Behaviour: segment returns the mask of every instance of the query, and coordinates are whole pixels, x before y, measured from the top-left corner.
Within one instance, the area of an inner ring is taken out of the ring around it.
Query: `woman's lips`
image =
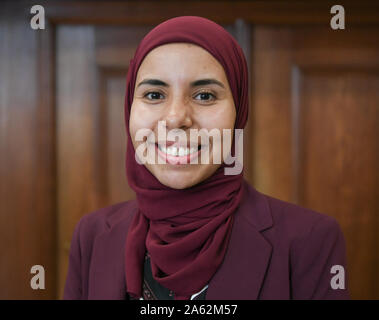
[[[167,163],[174,165],[185,164],[190,164],[192,160],[198,157],[201,151],[201,149],[189,154],[185,155],[173,155],[166,153],[161,150],[160,149],[156,143],[155,147],[157,151],[158,155],[162,159]]]

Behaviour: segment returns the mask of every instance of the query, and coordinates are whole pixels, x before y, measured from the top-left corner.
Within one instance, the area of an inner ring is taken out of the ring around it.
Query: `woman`
[[[224,135],[208,136],[208,140],[193,137],[189,131],[205,129],[208,133],[214,128],[221,132],[245,128],[248,112],[248,74],[245,58],[239,45],[222,27],[211,21],[198,17],[178,17],[160,24],[145,36],[137,49],[128,71],[125,105],[125,116],[128,138],[126,168],[129,185],[136,192],[137,200],[116,204],[84,216],[79,222],[73,235],[68,273],[64,294],[65,299],[348,299],[345,269],[345,242],[339,226],[334,218],[269,197],[258,192],[243,179],[243,172],[225,173],[232,164],[214,161],[218,154],[236,155],[234,138],[231,146]],[[179,135],[177,141],[159,133],[160,128]]]

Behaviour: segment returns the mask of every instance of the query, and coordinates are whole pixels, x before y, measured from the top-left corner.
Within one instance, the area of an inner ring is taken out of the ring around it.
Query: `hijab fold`
[[[129,119],[138,69],[146,55],[155,48],[164,44],[182,42],[195,44],[207,50],[224,68],[232,93],[236,109],[235,129],[244,129],[248,114],[248,71],[243,51],[235,40],[224,28],[205,18],[190,16],[172,18],[160,24],[148,33],[140,43],[128,69],[125,103],[125,119],[127,135],[126,169],[129,186],[135,191],[137,198],[138,210],[131,223],[125,246],[125,268],[127,292],[134,298],[142,297],[143,266],[146,250],[149,252],[153,277],[163,286],[173,291],[176,299],[188,299],[203,288],[210,280],[221,264],[225,255],[233,226],[233,215],[241,200],[243,192],[243,173],[236,175],[224,175],[224,168],[229,165],[222,164],[212,176],[192,187],[185,189],[173,189],[162,184],[143,166],[136,162],[129,130]]]

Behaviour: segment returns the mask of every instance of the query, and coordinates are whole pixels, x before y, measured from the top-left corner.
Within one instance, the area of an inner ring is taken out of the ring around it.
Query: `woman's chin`
[[[202,165],[191,168],[191,170],[177,170],[172,168],[168,168],[156,170],[152,169],[151,172],[158,180],[159,182],[168,187],[175,189],[184,189],[189,188],[201,182],[206,179],[214,173],[219,165]]]
[[[175,189],[185,189],[191,187],[195,185],[201,181],[201,177],[197,177],[186,172],[187,173],[173,173],[157,174],[156,177],[162,184],[168,187]]]

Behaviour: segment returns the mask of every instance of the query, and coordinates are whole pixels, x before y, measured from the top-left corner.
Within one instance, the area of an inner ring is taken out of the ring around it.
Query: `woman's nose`
[[[187,102],[180,98],[172,99],[167,105],[166,113],[164,118],[162,119],[166,121],[167,129],[169,130],[177,128],[184,129],[188,128],[192,126],[191,111],[190,106],[188,106]]]

